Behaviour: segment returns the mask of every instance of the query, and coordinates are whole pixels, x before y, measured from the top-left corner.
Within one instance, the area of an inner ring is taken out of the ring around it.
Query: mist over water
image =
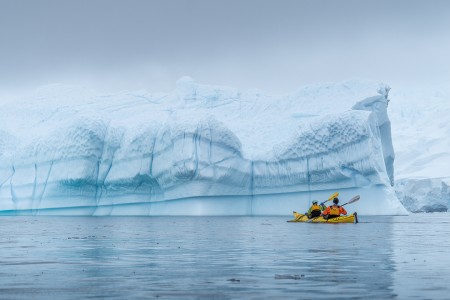
[[[416,214],[404,217],[360,217],[361,224],[319,224],[287,223],[284,217],[3,217],[0,235],[0,293],[4,299],[49,299],[77,299],[91,297],[114,299],[133,299],[157,297],[163,299],[273,299],[286,297],[328,299],[394,299],[419,298],[446,299],[450,289],[446,283],[450,278],[450,271],[443,267],[450,263],[446,250],[450,246],[448,214]]]

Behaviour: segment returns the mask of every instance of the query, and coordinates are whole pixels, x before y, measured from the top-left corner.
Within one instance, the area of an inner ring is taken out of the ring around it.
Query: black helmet
[[[333,203],[336,204],[340,203],[339,202],[339,199],[337,197],[333,199]]]
[[[312,204],[318,204],[318,201],[313,201]]]

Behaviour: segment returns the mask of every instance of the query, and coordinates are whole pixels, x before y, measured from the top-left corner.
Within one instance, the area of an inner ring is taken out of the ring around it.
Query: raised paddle
[[[325,204],[326,202],[330,201],[339,196],[339,192],[335,192],[335,193],[331,195],[328,199],[320,204],[321,205]]]
[[[359,200],[361,198],[359,197],[361,196],[357,195],[352,198],[346,203],[340,206],[345,206],[345,205],[353,203]]]
[[[326,202],[330,201],[339,196],[339,192],[336,192],[332,194],[328,199],[321,203],[320,202],[320,206],[324,205]]]

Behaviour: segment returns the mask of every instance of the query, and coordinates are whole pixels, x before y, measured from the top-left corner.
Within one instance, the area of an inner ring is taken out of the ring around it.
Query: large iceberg
[[[348,208],[363,214],[406,214],[392,187],[394,154],[387,108],[389,87],[378,87],[369,82],[354,81],[305,87],[290,95],[268,96],[256,90],[242,91],[231,88],[198,84],[187,76],[177,81],[175,92],[153,94],[143,91],[110,94],[79,88],[58,85],[44,87],[30,95],[2,104],[0,113],[0,214],[139,215],[288,215],[293,210],[305,211],[313,199],[324,201],[334,192],[339,191],[342,203],[358,193],[362,199]]]

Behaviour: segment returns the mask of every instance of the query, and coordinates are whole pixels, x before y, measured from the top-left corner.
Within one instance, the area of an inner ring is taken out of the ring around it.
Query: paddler
[[[332,218],[339,217],[341,214],[346,216],[347,212],[343,207],[338,205],[339,201],[339,200],[336,196],[333,200],[333,205],[329,206],[322,212],[322,216],[326,219],[330,219]]]
[[[326,209],[322,202],[319,206],[318,201],[313,201],[311,206],[306,214],[307,215],[309,219],[319,217],[321,214],[322,210]]]

